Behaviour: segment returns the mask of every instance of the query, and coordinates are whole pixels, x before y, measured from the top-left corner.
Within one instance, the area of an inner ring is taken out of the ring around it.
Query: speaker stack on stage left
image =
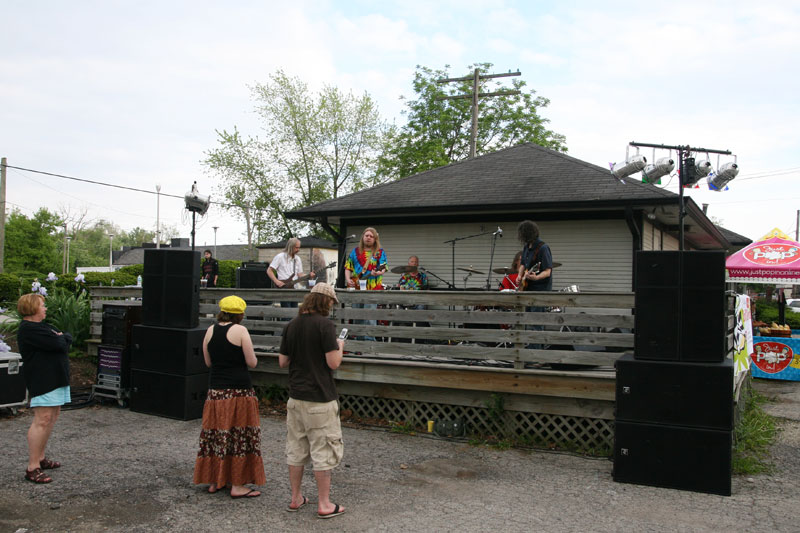
[[[143,283],[142,324],[134,327],[132,333],[131,390],[130,407],[132,411],[185,420],[201,418],[208,385],[208,369],[205,365],[202,353],[202,344],[205,328],[198,327],[199,313],[200,252],[180,249],[147,249],[145,253]]]
[[[728,356],[728,302],[725,290],[725,255],[721,252],[679,251],[649,251],[636,253],[635,280],[635,316],[634,353],[617,359],[614,462],[614,481],[665,487],[724,495],[731,495],[732,434],[733,430],[733,362]]]

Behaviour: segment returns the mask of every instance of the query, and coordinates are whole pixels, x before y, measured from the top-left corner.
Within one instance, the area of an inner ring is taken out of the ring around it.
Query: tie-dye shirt
[[[370,254],[365,250],[359,253],[359,248],[355,247],[351,252],[345,264],[345,269],[351,271],[352,275],[360,279],[362,278],[362,274],[368,271],[374,272],[387,266],[387,258],[383,249],[378,249],[374,254]],[[374,276],[370,275],[363,278],[367,280],[367,290],[382,290],[382,275],[378,276]]]
[[[400,277],[399,284],[401,288],[408,290],[419,290],[427,287],[428,283],[427,274],[420,272],[414,273],[405,273]]]

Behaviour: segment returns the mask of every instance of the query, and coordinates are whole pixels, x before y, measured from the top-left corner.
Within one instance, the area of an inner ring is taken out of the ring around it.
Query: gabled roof
[[[241,261],[256,260],[258,254],[255,246],[251,254],[246,244],[237,244],[233,245],[216,245],[217,254],[213,257],[218,260],[230,260]],[[115,256],[112,264],[126,266],[124,265],[143,264],[144,260],[144,250],[149,248],[136,247],[123,252],[119,257]],[[206,248],[214,252],[214,245],[198,246],[196,243],[195,250],[202,253]],[[191,246],[168,247],[174,249],[191,249]]]
[[[503,210],[546,208],[554,208],[560,205],[601,207],[602,203],[611,206],[631,204],[675,203],[676,194],[653,185],[643,183],[636,179],[617,180],[607,169],[531,143],[526,143],[475,158],[455,163],[287,213],[288,217],[302,219],[317,219],[321,216],[347,213],[347,217],[369,214],[373,212],[418,212],[428,210],[492,211],[502,206]]]

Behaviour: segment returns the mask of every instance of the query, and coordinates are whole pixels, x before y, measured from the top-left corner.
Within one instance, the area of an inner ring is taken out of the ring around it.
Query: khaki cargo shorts
[[[339,413],[338,401],[334,400],[326,403],[312,402],[289,398],[287,405],[287,439],[286,448],[287,464],[293,466],[304,466],[311,459],[314,471],[323,471],[332,469],[340,464],[343,454],[343,444]]]

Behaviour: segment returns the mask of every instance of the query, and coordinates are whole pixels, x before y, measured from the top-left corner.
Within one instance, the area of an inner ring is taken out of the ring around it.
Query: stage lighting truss
[[[717,162],[718,171],[714,172],[712,164],[709,159],[709,154],[705,152],[705,158],[700,159],[693,153],[687,152],[683,160],[681,186],[688,188],[693,187],[702,179],[706,178],[709,189],[717,191],[725,190],[728,183],[738,175],[739,169],[735,155],[733,162],[726,163],[720,166],[718,155]],[[630,156],[626,148],[626,159],[622,162],[609,164],[612,175],[621,181],[625,178],[641,171],[641,182],[660,185],[662,177],[671,175],[676,168],[676,159],[680,159],[680,155],[674,158],[670,149],[667,157],[656,158],[656,148],[653,148],[653,163],[647,165],[647,159],[638,153],[638,145],[636,155]],[[660,148],[668,148],[666,145]]]

